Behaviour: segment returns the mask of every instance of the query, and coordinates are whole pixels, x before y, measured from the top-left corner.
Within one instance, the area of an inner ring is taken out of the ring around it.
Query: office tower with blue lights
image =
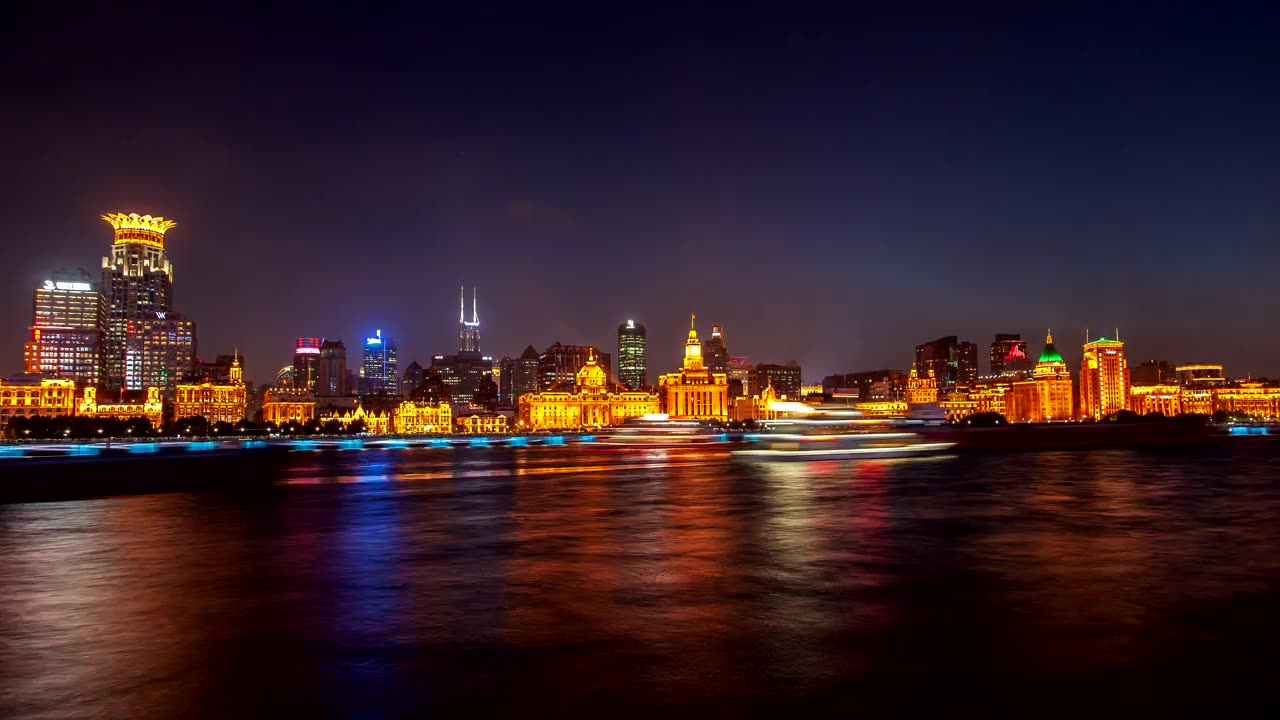
[[[363,390],[367,393],[397,393],[399,385],[397,368],[396,345],[393,338],[383,335],[379,328],[373,336],[365,339],[363,364],[362,368]]]

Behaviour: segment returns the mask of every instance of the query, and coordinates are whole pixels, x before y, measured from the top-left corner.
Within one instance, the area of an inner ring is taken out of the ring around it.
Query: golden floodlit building
[[[1008,410],[1008,397],[1012,386],[1007,383],[989,383],[951,393],[938,403],[948,420],[960,420],[976,414],[996,413],[1007,416]]]
[[[0,379],[0,427],[4,427],[14,417],[65,417],[73,414],[75,403],[75,381],[71,379],[61,379],[49,378],[37,374],[7,379]]]
[[[301,392],[286,390],[274,390],[265,393],[262,408],[262,420],[280,426],[291,422],[303,424],[315,418],[316,414],[316,402],[313,396]]]
[[[724,421],[728,418],[728,387],[727,374],[723,372],[713,372],[705,366],[702,356],[702,346],[694,326],[695,316],[691,316],[691,325],[685,347],[683,366],[678,371],[661,375],[658,383],[664,411],[673,418]]]
[[[234,424],[245,419],[247,408],[247,390],[237,352],[234,357],[230,370],[229,384],[212,383],[208,381],[201,383],[180,383],[176,386],[175,403],[175,418],[204,417],[211,423],[224,422]]]
[[[321,422],[336,421],[342,425],[344,429],[348,428],[351,424],[357,421],[363,421],[366,433],[376,435],[383,435],[391,433],[392,423],[392,413],[377,411],[367,414],[362,405],[357,404],[353,411],[349,409],[340,413],[336,413],[320,418]]]
[[[938,384],[934,370],[930,369],[927,377],[920,377],[917,369],[913,368],[910,372],[907,380],[906,399],[908,405],[926,404],[938,402],[939,398]]]
[[[1179,385],[1167,384],[1153,384],[1149,385],[1134,385],[1129,388],[1129,410],[1140,415],[1159,413],[1168,416],[1174,416],[1182,413],[1182,389]]]
[[[509,421],[506,415],[491,411],[476,410],[465,413],[455,418],[455,426],[458,432],[471,435],[478,434],[502,434],[508,431]]]
[[[1046,343],[1030,379],[1013,383],[1006,397],[1007,419],[1011,422],[1051,422],[1074,420],[1074,401],[1073,384],[1067,365],[1054,346],[1051,331],[1046,338]]]
[[[1214,398],[1213,410],[1244,414],[1256,418],[1269,419],[1280,418],[1280,387],[1269,387],[1257,382],[1241,382],[1238,386],[1217,388],[1213,390]]]
[[[1128,408],[1130,403],[1129,390],[1130,381],[1124,345],[1121,341],[1102,338],[1085,344],[1080,375],[1080,390],[1081,418],[1100,420],[1111,414]]]
[[[86,387],[77,408],[76,414],[97,418],[106,418],[120,420],[129,420],[140,417],[148,420],[154,428],[159,428],[162,422],[163,405],[159,387],[152,386],[146,389],[145,400],[137,401],[123,399],[123,393],[117,402],[98,402],[96,387]]]
[[[453,430],[452,407],[446,402],[435,404],[405,400],[392,413],[393,432],[401,434],[448,434]]]
[[[523,394],[518,401],[518,427],[523,430],[572,430],[600,428],[623,423],[627,419],[661,412],[659,395],[642,391],[609,392],[606,372],[597,362],[593,351],[589,351],[588,360],[575,375],[576,390],[572,393],[552,391]]]

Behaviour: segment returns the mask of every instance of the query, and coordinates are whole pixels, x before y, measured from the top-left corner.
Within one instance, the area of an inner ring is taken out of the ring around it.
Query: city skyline
[[[16,252],[0,299],[4,373],[18,370],[32,287],[60,267],[95,269],[104,240],[98,215],[124,210],[179,219],[166,247],[178,269],[178,308],[198,321],[203,356],[241,348],[258,383],[289,360],[292,337],[340,337],[353,349],[377,327],[400,339],[405,364],[453,349],[452,288],[464,284],[483,287],[485,351],[496,358],[556,342],[611,348],[617,324],[631,318],[649,327],[651,375],[679,357],[682,320],[690,311],[724,328],[729,352],[763,362],[798,361],[811,379],[830,373],[910,366],[911,347],[953,334],[984,347],[996,332],[1034,338],[1054,327],[1068,363],[1077,369],[1086,328],[1122,328],[1136,359],[1221,362],[1233,376],[1280,376],[1280,338],[1256,331],[1280,311],[1269,270],[1280,257],[1273,198],[1280,115],[1265,24],[1246,11],[1197,10],[1156,25],[1140,10],[1056,14],[1042,8],[943,8],[921,14],[845,7],[823,18],[743,9],[733,19],[702,9],[640,11],[608,21],[591,13],[568,17],[514,10],[499,23],[478,9],[392,16],[271,15],[239,28],[236,39],[211,30],[233,19],[216,11],[29,8],[2,52],[13,69],[2,136],[16,188],[0,200],[5,238]],[[624,264],[597,272],[612,255],[666,271],[662,283]],[[147,54],[122,53],[106,26],[125,27]],[[161,100],[122,107],[117,94],[164,87]],[[284,37],[268,29],[285,18],[299,31]]]

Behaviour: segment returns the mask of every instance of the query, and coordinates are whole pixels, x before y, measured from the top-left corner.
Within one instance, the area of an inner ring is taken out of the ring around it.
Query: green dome
[[[1060,363],[1064,362],[1061,356],[1054,345],[1051,333],[1046,336],[1046,343],[1044,349],[1039,358],[1038,363]]]

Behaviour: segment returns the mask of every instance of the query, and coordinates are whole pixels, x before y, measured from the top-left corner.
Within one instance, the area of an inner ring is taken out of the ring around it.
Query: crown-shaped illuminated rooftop
[[[165,233],[170,229],[176,226],[177,222],[160,216],[142,215],[135,213],[109,213],[100,216],[115,229],[115,240],[116,244],[138,242],[148,244],[162,246]]]

